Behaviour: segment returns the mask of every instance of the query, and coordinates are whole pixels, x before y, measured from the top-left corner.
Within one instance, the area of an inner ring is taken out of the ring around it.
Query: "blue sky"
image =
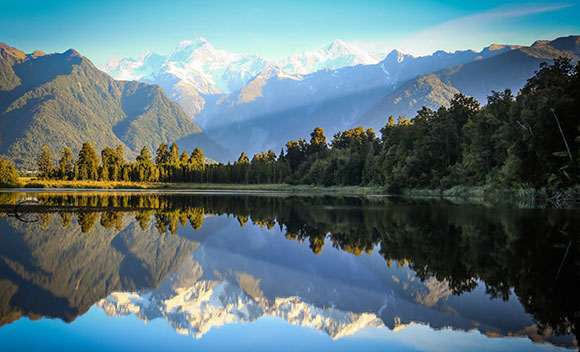
[[[480,49],[492,43],[529,44],[538,39],[552,39],[562,35],[580,34],[580,1],[546,2],[514,1],[509,2],[492,0],[479,2],[449,1],[312,1],[110,1],[48,1],[2,0],[0,15],[0,40],[27,52],[38,49],[47,52],[61,52],[73,47],[99,65],[112,56],[126,56],[137,57],[147,50],[166,55],[182,40],[205,37],[217,48],[237,52],[255,52],[269,59],[281,58],[295,52],[315,49],[338,38],[368,50],[385,52],[397,48],[416,55],[429,54],[436,50]]]

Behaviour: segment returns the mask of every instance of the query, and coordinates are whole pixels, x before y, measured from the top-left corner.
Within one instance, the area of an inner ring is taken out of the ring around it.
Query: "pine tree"
[[[121,167],[125,164],[124,154],[124,150],[122,145],[117,145],[116,148],[117,160],[117,164],[120,168]]]
[[[249,159],[245,152],[242,152],[236,163],[239,164],[247,164],[249,163]]]
[[[98,173],[99,159],[97,154],[92,144],[90,143],[84,143],[79,153],[78,159],[76,163],[77,169],[76,179],[86,180],[84,179],[95,180],[98,178]]]
[[[158,148],[157,148],[155,161],[156,165],[160,165],[165,164],[169,161],[169,154],[167,149],[167,145],[165,143],[161,143],[163,144],[160,144]]]
[[[326,136],[324,134],[324,130],[320,127],[316,127],[312,133],[310,135],[311,137],[310,142],[310,146],[309,148],[310,154],[324,152],[327,148],[327,143],[326,145],[327,140]]]
[[[58,163],[58,168],[57,172],[58,176],[61,180],[65,180],[70,179],[73,175],[72,176],[74,162],[71,150],[66,145],[61,153],[61,157]]]
[[[174,143],[173,143],[170,148],[168,156],[168,162],[173,165],[177,165],[179,162],[179,156],[180,158],[179,151],[179,147]]]
[[[37,163],[41,178],[49,178],[52,174],[54,168],[52,160],[52,155],[50,149],[45,143],[41,148],[41,152],[38,158]]]
[[[191,156],[189,160],[190,164],[197,168],[203,167],[205,164],[205,158],[203,152],[200,148],[195,148],[191,155]]]
[[[188,151],[183,151],[180,158],[180,163],[181,165],[185,165],[187,164],[189,160],[189,156],[187,152]]]

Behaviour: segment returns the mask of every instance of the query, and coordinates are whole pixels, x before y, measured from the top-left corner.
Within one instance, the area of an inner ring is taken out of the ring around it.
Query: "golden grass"
[[[270,184],[225,184],[203,183],[179,183],[145,182],[107,181],[77,180],[66,181],[60,180],[48,180],[33,178],[20,178],[21,185],[26,188],[61,189],[156,189],[189,190],[244,191],[258,191],[275,192],[298,193],[333,194],[358,195],[368,195],[381,194],[380,189],[371,187],[351,186],[333,186],[329,187],[306,185]]]

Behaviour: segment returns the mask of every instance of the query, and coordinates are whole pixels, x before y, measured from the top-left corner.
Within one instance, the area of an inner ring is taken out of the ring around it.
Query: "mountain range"
[[[138,291],[116,291],[95,304],[110,316],[123,316],[134,315],[145,322],[160,318],[167,321],[178,333],[200,338],[213,329],[232,323],[250,323],[267,316],[278,317],[294,325],[313,327],[335,339],[355,334],[366,327],[385,328],[398,331],[413,323],[428,324],[432,329],[477,330],[489,336],[520,336],[544,342],[554,337],[534,335],[535,326],[531,318],[523,312],[514,298],[508,301],[490,300],[483,287],[461,297],[454,296],[446,281],[441,282],[433,278],[424,281],[418,280],[407,266],[387,268],[378,251],[359,257],[337,250],[327,243],[320,256],[312,256],[305,245],[289,245],[276,226],[270,230],[253,225],[240,228],[236,220],[213,216],[204,218],[204,225],[199,231],[210,228],[212,232],[182,263],[179,269],[170,275],[156,288]]]
[[[567,57],[575,61],[580,60],[580,36],[569,36],[550,41],[538,41],[530,46],[511,47],[510,50],[484,60],[478,60],[444,68],[425,75],[420,75],[406,82],[400,87],[384,97],[354,123],[363,124],[370,127],[378,128],[384,125],[386,115],[406,115],[413,118],[415,112],[425,106],[435,109],[449,101],[458,92],[474,97],[481,103],[485,103],[492,90],[499,91],[509,88],[515,95],[518,91],[539,67],[541,62],[549,62],[559,57]],[[490,48],[496,49],[494,45]]]
[[[138,59],[114,57],[98,70],[88,59],[72,49],[60,54],[48,54],[38,51],[28,54],[2,43],[0,49],[0,154],[14,161],[20,168],[34,169],[36,156],[42,144],[47,144],[56,155],[67,144],[76,154],[83,142],[91,141],[99,151],[106,146],[123,145],[130,159],[145,145],[152,151],[161,143],[177,143],[183,151],[200,147],[209,158],[224,162],[233,160],[243,151],[250,155],[271,149],[277,152],[290,140],[307,137],[314,127],[323,127],[328,137],[340,130],[361,126],[379,131],[390,115],[412,117],[423,105],[435,109],[445,104],[458,92],[475,97],[483,104],[492,90],[511,89],[514,95],[542,64],[563,55],[576,61],[580,58],[580,36],[568,36],[549,41],[538,41],[530,46],[492,44],[480,51],[467,50],[450,53],[439,51],[427,56],[417,57],[395,50],[380,59],[339,40],[317,50],[295,54],[279,61],[269,61],[255,54],[238,54],[215,48],[204,38],[179,43],[172,52],[165,56],[147,52]]]
[[[383,126],[389,115],[404,115],[411,117],[424,105],[434,109],[446,104],[453,95],[459,92],[473,96],[483,104],[492,90],[512,89],[516,93],[539,67],[540,63],[562,56],[577,60],[579,56],[578,36],[572,36],[551,41],[539,41],[530,46],[492,44],[480,51],[468,50],[450,53],[441,51],[418,58],[395,49],[380,61],[362,50],[338,40],[318,50],[296,54],[282,60],[269,62],[252,54],[234,54],[214,49],[205,39],[180,43],[170,55],[163,57],[146,54],[139,60],[114,58],[101,68],[117,79],[133,79],[161,85],[175,101],[179,102],[199,126],[213,139],[222,142],[234,156],[245,150],[249,155],[270,149],[280,150],[288,140],[307,137],[314,127],[322,126],[329,137],[338,131],[360,125],[378,130]],[[216,66],[206,64],[219,55],[221,64]],[[156,70],[144,58],[155,57]],[[137,70],[132,67],[147,67],[147,70]],[[178,74],[175,67],[184,68]]]
[[[0,135],[2,139],[0,153],[12,160],[20,167],[31,170],[36,169],[35,160],[43,144],[47,144],[54,154],[58,154],[66,144],[76,153],[84,142],[92,142],[98,152],[108,146],[122,145],[128,158],[134,157],[144,145],[154,152],[160,143],[170,143],[180,139],[195,140],[205,145],[205,151],[220,150],[218,146],[201,133],[201,129],[185,113],[181,107],[170,99],[159,86],[136,82],[118,81],[99,70],[87,59],[72,49],[60,54],[45,54],[39,50],[29,55],[0,42]]]

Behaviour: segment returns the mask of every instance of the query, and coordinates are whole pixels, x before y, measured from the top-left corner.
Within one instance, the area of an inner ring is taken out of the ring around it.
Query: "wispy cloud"
[[[517,36],[507,29],[512,22],[527,16],[557,11],[573,6],[572,4],[552,4],[543,6],[534,5],[504,6],[480,13],[454,19],[414,33],[396,40],[382,43],[383,49],[396,48],[415,54],[424,55],[440,49],[451,50],[470,48],[477,49],[479,44],[487,45],[502,39]],[[357,43],[368,50],[373,46],[377,50],[377,43]],[[517,27],[512,29],[514,31],[518,31]],[[520,27],[519,31],[525,29]]]

